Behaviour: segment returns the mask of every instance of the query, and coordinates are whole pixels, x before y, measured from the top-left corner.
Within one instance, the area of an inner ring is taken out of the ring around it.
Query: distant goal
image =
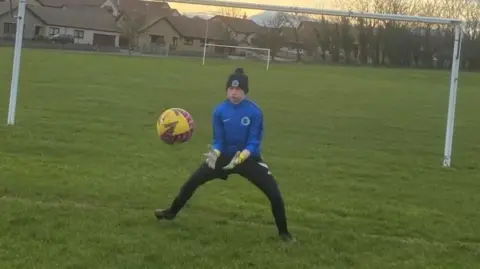
[[[221,45],[217,44],[205,43],[204,46],[202,65],[205,65],[205,63],[207,56],[207,48],[210,47],[218,47],[235,49],[238,53],[238,54],[245,55],[245,59],[249,58],[252,59],[264,60],[266,63],[266,70],[269,70],[270,65],[271,51],[270,49],[266,48],[249,47],[241,46]],[[241,57],[243,56],[238,56]]]

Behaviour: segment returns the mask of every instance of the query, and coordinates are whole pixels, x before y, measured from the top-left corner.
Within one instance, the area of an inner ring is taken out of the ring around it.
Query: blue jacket
[[[246,149],[251,152],[251,156],[260,157],[261,153],[261,145],[264,131],[263,112],[255,103],[245,98],[240,104],[234,104],[227,100],[218,105],[215,109],[213,115],[213,148],[219,150],[222,154],[233,156],[236,152]]]

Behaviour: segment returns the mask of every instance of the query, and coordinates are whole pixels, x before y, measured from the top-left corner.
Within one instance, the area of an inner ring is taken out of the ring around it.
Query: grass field
[[[269,72],[259,63],[243,64],[250,77],[251,96],[264,110],[267,130],[264,145],[264,156],[278,180],[286,201],[290,228],[299,242],[287,245],[277,240],[268,200],[247,181],[235,175],[227,181],[213,181],[199,190],[174,222],[158,222],[153,215],[153,210],[169,205],[188,175],[201,163],[211,136],[210,118],[213,106],[224,98],[224,85],[227,74],[242,63],[209,60],[203,68],[200,59],[154,59],[24,50],[16,125],[6,127],[11,70],[12,49],[1,49],[0,54],[0,114],[5,123],[0,126],[0,269],[102,268],[184,268],[188,269],[281,268],[480,268],[480,196],[479,151],[480,123],[478,103],[480,99],[480,75],[471,73],[461,73],[454,144],[453,169],[442,168],[449,81],[449,73],[432,71],[285,65],[273,65]],[[168,107],[183,107],[192,113],[198,127],[190,143],[171,147],[161,143],[156,136],[155,121],[161,110]]]

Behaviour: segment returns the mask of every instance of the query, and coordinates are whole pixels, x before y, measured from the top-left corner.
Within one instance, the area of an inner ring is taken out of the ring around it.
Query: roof
[[[108,0],[36,0],[43,6],[53,7],[74,6],[92,6],[99,7],[107,1]]]
[[[0,16],[5,14],[6,13],[10,12],[10,4],[7,2],[0,2]],[[12,3],[13,7],[16,7],[17,4],[16,3]]]
[[[92,8],[87,11],[84,9],[64,9],[48,7],[34,6],[28,6],[27,8],[47,25],[52,26],[57,26],[82,29],[96,30],[110,32],[121,32],[115,21],[114,17],[106,10],[99,8]]]
[[[148,11],[154,14],[157,10],[162,9],[170,9],[170,7],[168,3],[164,2],[142,1],[144,0],[122,0],[120,1],[120,5],[117,5],[117,0],[112,0],[113,4],[121,11],[141,11],[145,12]],[[90,0],[93,1],[95,0]]]
[[[204,38],[205,36],[207,24],[207,20],[200,18],[191,18],[184,16],[165,16],[167,17],[160,18],[146,26],[141,31],[145,31],[157,23],[162,20],[166,20],[180,35],[184,37],[199,38]],[[225,39],[225,30],[220,23],[212,21],[208,21],[208,38],[215,40],[221,40]]]
[[[120,7],[117,7],[121,13],[121,15],[117,17],[119,18],[123,15],[132,16],[140,16],[145,17],[145,24],[148,25],[166,16],[171,16],[174,14],[181,14],[175,9],[171,9],[167,3],[136,0],[120,0]],[[114,0],[113,1],[116,7],[116,1]]]
[[[164,17],[168,17],[169,16],[174,17],[174,14],[179,14],[179,12],[175,9],[159,8],[157,9],[137,10],[124,11],[122,14],[129,15],[135,14],[146,17],[145,18],[145,25],[149,25],[155,22]]]
[[[257,33],[263,31],[264,31],[263,27],[257,24],[252,20],[248,19],[230,17],[226,16],[218,15],[213,17],[209,20],[217,20],[221,21],[227,25],[234,31],[240,33]]]
[[[297,39],[298,32],[296,32],[297,30],[296,28],[290,27],[281,27],[281,36],[287,39],[288,40],[293,41]]]
[[[298,25],[300,31],[303,31],[311,33],[311,32],[316,31],[321,31],[323,26],[323,24],[322,22],[310,21],[302,21],[301,23],[300,21],[299,27]]]

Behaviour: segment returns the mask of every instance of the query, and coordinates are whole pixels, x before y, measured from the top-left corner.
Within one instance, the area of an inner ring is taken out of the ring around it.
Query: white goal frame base
[[[266,70],[269,70],[271,54],[271,50],[267,48],[249,47],[240,46],[224,45],[215,44],[209,43],[205,43],[204,45],[203,56],[202,65],[205,65],[206,57],[207,47],[215,47],[232,48],[241,49],[250,50],[267,51],[267,59]]]

